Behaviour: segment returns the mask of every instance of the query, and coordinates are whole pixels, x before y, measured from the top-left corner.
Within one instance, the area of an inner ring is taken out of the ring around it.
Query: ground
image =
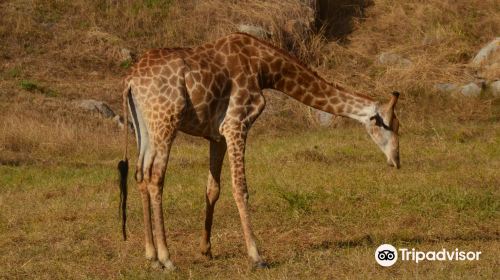
[[[181,134],[175,143],[167,175],[164,200],[169,247],[178,270],[170,275],[176,278],[211,279],[229,278],[272,279],[307,278],[431,278],[435,279],[474,278],[493,279],[498,277],[499,230],[499,126],[497,122],[484,123],[480,128],[473,121],[451,126],[441,123],[424,123],[421,127],[403,131],[401,142],[402,169],[398,170],[385,166],[384,158],[360,125],[348,123],[337,129],[318,128],[303,132],[291,131],[269,137],[264,133],[250,136],[247,153],[247,163],[252,219],[262,252],[271,265],[271,270],[250,271],[237,212],[230,190],[227,162],[224,167],[222,194],[216,208],[213,242],[214,260],[205,260],[197,250],[203,224],[204,198],[208,159],[208,142]],[[0,207],[0,246],[2,250],[0,276],[10,279],[40,278],[45,279],[89,278],[112,279],[154,279],[164,277],[165,272],[152,269],[144,258],[141,207],[135,183],[131,179],[128,209],[129,217],[128,228],[129,240],[122,242],[118,214],[118,191],[115,159],[120,157],[120,149],[101,142],[93,154],[80,154],[15,166],[4,165],[0,167]],[[480,260],[471,262],[400,262],[390,268],[380,267],[374,260],[374,249],[383,243],[421,250],[450,250],[483,251]]]

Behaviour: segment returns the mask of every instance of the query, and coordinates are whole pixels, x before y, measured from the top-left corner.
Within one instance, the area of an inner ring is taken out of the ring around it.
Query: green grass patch
[[[5,72],[5,76],[12,79],[19,78],[21,76],[22,72],[21,68],[17,67],[12,67],[14,68],[9,69]]]
[[[46,87],[40,86],[37,82],[28,80],[22,80],[20,83],[20,87],[24,90],[32,92],[38,92],[48,97],[55,97],[59,94],[54,90]]]
[[[20,83],[20,87],[25,90],[29,91],[33,91],[41,89],[40,88],[35,82],[27,80],[22,80]]]
[[[128,60],[125,60],[120,63],[120,67],[124,69],[128,69],[129,68],[133,65],[133,61],[130,59],[126,59]]]

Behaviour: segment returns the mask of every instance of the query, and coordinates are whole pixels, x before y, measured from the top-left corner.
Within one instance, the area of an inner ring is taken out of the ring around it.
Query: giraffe
[[[399,151],[398,120],[394,112],[399,93],[394,92],[389,102],[383,105],[368,96],[350,91],[335,83],[330,83],[289,55],[267,43],[245,33],[234,33],[212,42],[192,48],[155,49],[146,52],[134,66],[124,80],[123,103],[126,123],[131,112],[139,154],[136,165],[135,177],[142,198],[146,257],[158,266],[168,269],[174,269],[167,246],[162,207],[162,194],[169,155],[172,144],[178,131],[209,140],[210,162],[205,196],[206,200],[205,222],[200,244],[201,254],[211,258],[211,232],[215,205],[219,197],[221,167],[227,151],[232,182],[232,193],[238,209],[248,255],[256,268],[266,268],[267,264],[259,253],[250,220],[244,160],[246,139],[250,128],[265,107],[264,89],[274,89],[282,92],[304,104],[326,112],[354,119],[363,124],[372,139],[386,156],[388,165],[400,168]],[[126,139],[124,160],[119,163],[121,196],[122,225],[123,235],[126,240],[125,222],[126,184],[128,168],[127,132],[125,132]]]

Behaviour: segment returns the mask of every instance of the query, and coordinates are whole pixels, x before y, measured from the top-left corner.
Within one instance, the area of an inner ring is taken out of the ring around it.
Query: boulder
[[[132,53],[129,49],[125,48],[122,48],[120,52],[121,60],[122,61],[131,61],[133,60]]]
[[[390,66],[408,67],[412,65],[412,62],[398,54],[388,52],[384,52],[379,55],[378,58],[379,63],[383,65]]]
[[[481,49],[473,59],[471,63],[474,66],[480,66],[488,64],[493,64],[494,62],[489,61],[493,56],[499,52],[500,52],[500,37],[497,37],[491,41],[485,46]]]
[[[123,129],[124,126],[123,119],[120,115],[114,115],[116,116],[112,118],[114,119],[112,119],[115,124],[121,129]]]
[[[118,115],[117,115],[112,119],[115,124],[121,129],[125,128],[124,127],[124,118],[122,116]],[[133,121],[129,115],[129,117],[128,126],[130,131],[134,131],[133,123],[132,123]]]
[[[458,90],[459,86],[455,85],[457,84],[449,83],[439,83],[435,85],[434,84],[434,89],[439,92],[452,93]]]
[[[75,105],[80,108],[84,110],[99,113],[102,117],[107,118],[112,118],[116,115],[112,110],[106,103],[92,99],[86,99],[88,100],[83,100],[75,102]]]
[[[470,83],[461,87],[459,93],[464,96],[469,97],[477,97],[480,95],[481,91],[481,87],[480,87],[474,83]]]
[[[480,70],[478,72],[478,76],[480,76],[490,80],[494,80],[499,78],[500,76],[500,52],[496,55],[497,57],[498,58],[493,57],[490,59],[491,64],[487,64],[482,66]]]
[[[271,33],[259,26],[246,24],[239,24],[237,27],[238,31],[241,32],[249,34],[262,39],[265,39],[270,37]]]
[[[308,111],[308,116],[311,123],[315,125],[318,125],[322,127],[327,127],[333,124],[334,120],[335,120],[335,116],[329,113],[309,107],[307,113]]]
[[[317,121],[320,126],[325,127],[330,126],[332,122],[334,117],[332,114],[318,110],[316,110],[315,113],[315,117]]]
[[[490,88],[491,94],[495,97],[500,97],[500,80],[493,82],[489,85],[489,90]]]
[[[435,91],[452,94],[454,96],[455,96],[478,97],[481,93],[482,89],[477,83],[472,82],[465,85],[461,86],[451,83],[439,83],[433,86]],[[479,81],[483,86],[484,81]]]
[[[440,43],[442,41],[442,37],[437,33],[433,33],[429,34],[426,34],[422,40],[422,44],[425,45],[432,45]]]
[[[297,38],[301,38],[303,39],[308,37],[308,33],[310,32],[310,28],[309,27],[305,22],[297,20],[298,19],[293,19],[286,21],[286,22],[283,27],[283,31],[291,36],[293,36]]]

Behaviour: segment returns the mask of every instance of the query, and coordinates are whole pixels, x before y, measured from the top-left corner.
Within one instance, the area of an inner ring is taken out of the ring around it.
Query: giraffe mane
[[[341,91],[348,92],[355,95],[369,100],[374,102],[374,99],[368,95],[347,89],[344,85],[342,85],[337,82],[331,82],[325,79],[314,70],[308,66],[302,61],[296,57],[264,40],[258,38],[250,34],[242,32],[236,32],[232,34],[237,34],[247,36],[253,39],[275,51],[281,55],[282,55],[288,59],[292,60],[292,61],[308,71],[316,78],[337,89]]]

